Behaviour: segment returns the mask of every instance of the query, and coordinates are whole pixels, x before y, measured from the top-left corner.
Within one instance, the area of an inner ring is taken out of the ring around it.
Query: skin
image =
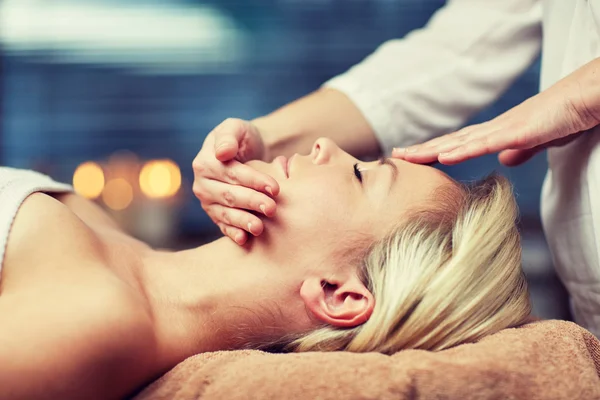
[[[205,211],[224,233],[239,244],[245,243],[250,233],[256,237],[264,231],[264,222],[246,210],[252,210],[269,217],[276,215],[278,187],[273,183],[272,177],[239,163],[255,159],[270,161],[276,156],[308,151],[310,145],[317,137],[329,137],[343,149],[356,157],[379,155],[380,150],[375,134],[360,111],[344,94],[332,89],[323,89],[314,92],[279,109],[268,115],[249,121],[227,119],[208,135],[193,164],[195,174],[194,191]],[[454,164],[486,154],[500,152],[498,161],[508,166],[519,165],[547,147],[566,145],[587,130],[600,124],[600,57],[583,66],[549,88],[496,118],[482,124],[470,126],[453,133],[407,149],[394,149],[392,157],[416,163],[426,164],[438,161],[444,164]],[[265,213],[259,207],[265,205]],[[270,193],[265,187],[273,188]]]
[[[322,89],[295,101],[266,116],[250,121],[227,119],[210,132],[193,163],[195,179],[193,189],[203,208],[224,234],[242,246],[251,235],[260,235],[264,228],[263,222],[246,210],[251,210],[271,218],[276,212],[279,187],[272,177],[243,164],[251,160],[272,161],[277,155],[290,156],[296,153],[307,153],[317,138],[327,137],[336,143],[345,151],[357,157],[375,156],[380,154],[378,142],[369,124],[356,107],[343,93],[332,89]],[[261,204],[265,206],[265,212],[260,209]],[[252,229],[247,229],[250,222]]]
[[[54,399],[59,398],[114,399],[130,395],[189,356],[203,352],[241,348],[248,341],[269,341],[287,334],[304,332],[324,323],[348,328],[367,321],[376,301],[359,279],[354,267],[344,261],[345,243],[367,243],[381,237],[410,209],[425,202],[435,188],[452,181],[434,168],[392,160],[398,174],[393,181],[392,166],[359,162],[326,139],[316,141],[310,155],[293,157],[288,177],[278,158],[273,163],[253,162],[252,167],[279,180],[281,205],[276,216],[267,221],[268,231],[241,247],[225,238],[200,247],[180,252],[157,251],[124,233],[98,206],[71,193],[54,197],[39,193],[29,196],[19,210],[11,230],[0,285],[0,359],[11,361],[0,363],[0,388],[12,399]],[[356,162],[362,170],[362,185],[353,173]]]
[[[406,149],[394,149],[393,156],[413,162],[428,163],[438,161],[443,164],[452,165],[487,154],[500,152],[498,158],[501,163],[508,166],[520,165],[541,151],[549,147],[562,146],[574,140],[582,133],[600,124],[600,57],[583,66],[540,93],[492,120],[485,123],[466,127],[458,131]]]

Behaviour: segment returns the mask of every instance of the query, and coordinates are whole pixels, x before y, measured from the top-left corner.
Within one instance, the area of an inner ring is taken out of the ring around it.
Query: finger
[[[215,180],[247,187],[267,194],[273,197],[278,195],[280,191],[279,183],[272,177],[238,161],[234,160],[224,163],[218,161],[206,162],[197,157],[193,163],[193,168],[195,177],[194,186],[194,192],[201,201],[207,200],[201,193],[201,188],[197,185],[202,185],[205,180]]]
[[[224,235],[228,237],[232,240],[239,245],[244,245],[247,240],[248,236],[246,232],[238,228],[233,227],[222,224],[218,224],[219,227]]]
[[[207,179],[194,184],[194,192],[204,205],[210,206],[214,204],[220,204],[227,207],[251,210],[264,214],[265,216],[272,217],[276,211],[276,203],[272,198],[262,193],[252,189],[241,186],[233,185],[219,181]]]
[[[529,149],[511,149],[502,151],[498,156],[498,159],[501,164],[511,167],[520,165],[527,161],[539,152],[544,149],[540,147]]]
[[[428,163],[435,162],[438,160],[438,156],[442,153],[448,153],[459,147],[465,145],[466,136],[464,139],[460,138],[445,142],[443,142],[437,146],[433,147],[427,147],[409,148],[405,153],[400,155],[400,158],[410,162],[423,164]]]
[[[210,217],[218,223],[228,226],[244,230],[255,236],[259,235],[263,232],[264,228],[263,222],[256,216],[246,211],[222,206],[222,205],[215,204],[208,207],[206,210]]]
[[[257,191],[266,193],[272,196],[278,196],[280,189],[278,182],[272,177],[236,160],[233,160],[226,163],[224,167],[224,182],[225,182],[250,188]]]
[[[406,147],[408,148],[393,148],[392,155],[398,158],[412,157],[417,156],[420,154],[431,153],[436,152],[431,150],[439,148],[441,149],[452,148],[456,147],[456,144],[461,144],[467,141],[469,137],[473,137],[483,130],[484,124],[479,124],[475,125],[469,126],[458,131],[448,134],[442,136],[417,145]]]
[[[215,141],[214,145],[216,158],[223,162],[233,159],[237,155],[239,148],[239,144],[250,126],[249,122],[239,119],[229,118],[224,121],[218,126],[214,130]]]
[[[438,154],[434,152],[430,152],[423,154],[408,154],[402,149],[394,149],[392,152],[392,157],[395,158],[405,160],[414,163],[424,164],[428,164],[437,162]]]
[[[482,140],[477,141],[468,143],[462,146],[460,146],[448,152],[438,154],[438,160],[441,164],[448,165],[452,165],[460,163],[468,160],[474,158],[482,156],[490,153],[488,145]]]
[[[402,152],[403,149],[399,149],[394,155],[409,162],[422,163],[429,163],[437,161],[439,153],[447,153],[467,143],[485,135],[486,131],[484,125],[475,125],[463,129],[463,130],[437,138],[419,145],[409,147]]]
[[[438,157],[439,162],[446,165],[453,165],[470,159],[497,152],[508,148],[512,148],[515,141],[518,136],[517,132],[509,132],[503,129],[498,129],[476,139],[474,139],[448,152],[441,152]]]

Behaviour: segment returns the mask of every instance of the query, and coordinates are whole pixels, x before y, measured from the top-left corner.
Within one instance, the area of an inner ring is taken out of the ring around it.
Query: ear
[[[375,303],[374,297],[359,279],[353,273],[351,276],[340,279],[320,279],[316,277],[306,279],[303,283],[300,290],[300,294],[306,306],[316,318],[328,324],[338,327],[348,328],[357,326],[367,321],[371,316]]]

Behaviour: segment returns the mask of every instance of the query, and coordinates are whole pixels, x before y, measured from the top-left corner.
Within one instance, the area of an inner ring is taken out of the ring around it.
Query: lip
[[[292,156],[287,160],[286,171],[288,177],[288,179],[290,175],[292,162],[296,155],[295,153],[293,156]]]
[[[276,162],[280,164],[283,170],[284,174],[287,178],[289,178],[288,169],[288,164],[289,162],[287,158],[283,156],[279,156],[275,158],[274,162]]]

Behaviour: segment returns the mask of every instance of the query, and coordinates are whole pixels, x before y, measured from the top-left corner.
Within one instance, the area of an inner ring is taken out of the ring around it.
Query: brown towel
[[[600,399],[600,342],[589,332],[573,323],[561,321],[538,321],[513,329],[507,329],[484,339],[477,343],[463,345],[437,353],[418,350],[401,351],[390,357],[375,353],[355,354],[345,352],[327,353],[271,354],[257,351],[240,351],[205,353],[187,359],[138,395],[135,400],[256,399],[551,399]]]

